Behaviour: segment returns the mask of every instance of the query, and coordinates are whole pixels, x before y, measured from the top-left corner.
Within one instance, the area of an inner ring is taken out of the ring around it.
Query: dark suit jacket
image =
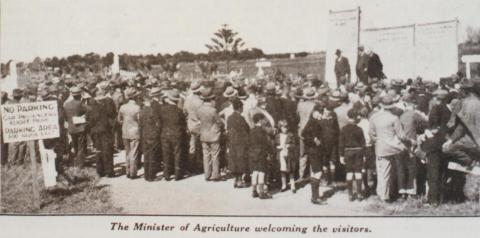
[[[428,119],[429,128],[433,130],[437,130],[437,131],[432,138],[428,138],[422,145],[422,148],[427,154],[433,152],[442,150],[442,146],[445,141],[447,136],[450,132],[450,129],[446,126],[450,119],[451,115],[450,111],[443,102],[442,104],[433,106]]]
[[[297,104],[294,100],[285,98],[280,98],[281,109],[283,112],[284,119],[286,119],[288,124],[288,127],[291,132],[296,132],[298,127],[299,119],[297,113]]]
[[[85,131],[86,124],[79,124],[75,125],[73,122],[73,117],[76,116],[81,116],[85,115],[87,110],[86,109],[85,105],[83,104],[81,100],[77,100],[73,99],[64,103],[64,108],[66,119],[68,123],[68,131],[71,135],[72,134],[83,132]]]
[[[161,112],[160,116],[162,124],[162,129],[161,133],[162,137],[173,138],[178,138],[182,136],[186,133],[186,119],[184,114],[182,110],[175,105],[170,104],[166,104],[161,106]]]
[[[320,124],[318,120],[317,120],[312,117],[310,117],[303,131],[302,130],[302,135],[305,146],[310,148],[317,147],[317,146],[314,140],[315,138],[320,139],[322,134],[322,129]]]
[[[382,79],[383,77],[384,79],[383,69],[383,65],[381,61],[379,56],[375,53],[374,53],[369,57],[368,64],[368,73],[369,77]]]
[[[143,107],[140,112],[139,119],[140,133],[143,146],[150,143],[145,143],[146,141],[157,140],[157,142],[160,142],[161,125],[161,121],[160,114],[152,102],[152,105]]]
[[[365,53],[363,54],[358,56],[358,58],[356,66],[356,74],[358,78],[363,79],[367,78],[368,77],[368,73],[367,73],[369,57]]]
[[[228,117],[227,122],[227,128],[228,144],[231,145],[238,145],[236,144],[244,145],[248,144],[249,136],[249,129],[250,129],[244,118],[243,118],[241,114],[235,111],[232,115]]]
[[[349,75],[347,79],[348,80],[349,80],[351,75],[351,71],[348,59],[346,57],[342,56],[341,57],[341,58],[335,60],[335,64],[334,69],[337,79],[343,76],[345,76],[345,74],[347,74]]]
[[[91,133],[101,133],[109,131],[112,131],[115,124],[116,117],[115,102],[110,98],[106,97],[98,100],[94,100],[90,108],[87,112],[87,123]]]
[[[285,119],[284,115],[283,114],[284,110],[282,107],[280,99],[275,96],[271,95],[270,95],[266,97],[266,110],[273,118],[276,124],[281,119]]]

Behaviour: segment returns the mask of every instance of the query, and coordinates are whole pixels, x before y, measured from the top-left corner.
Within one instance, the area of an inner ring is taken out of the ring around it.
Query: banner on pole
[[[360,8],[356,9],[340,11],[330,11],[328,17],[328,25],[326,58],[325,79],[329,84],[331,86],[336,86],[336,79],[334,71],[335,59],[336,58],[335,53],[336,49],[342,50],[342,55],[348,59],[353,74],[354,72],[358,54],[357,52],[359,37],[359,26]],[[355,81],[356,76],[352,75],[352,81]]]
[[[3,129],[2,134],[5,143],[35,140],[52,138],[56,138],[60,136],[59,127],[57,101],[46,101],[44,102],[37,102],[13,104],[7,104],[1,105],[0,109]]]

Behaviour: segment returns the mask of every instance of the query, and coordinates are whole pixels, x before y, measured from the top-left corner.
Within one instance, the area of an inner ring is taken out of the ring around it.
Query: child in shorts
[[[341,163],[345,165],[347,187],[350,201],[357,199],[360,201],[364,198],[362,190],[362,171],[364,158],[365,140],[362,128],[357,125],[359,118],[355,109],[351,109],[347,112],[348,120],[348,124],[344,126],[341,130],[339,144],[340,159]],[[354,193],[353,189],[353,182],[354,180],[356,189]]]

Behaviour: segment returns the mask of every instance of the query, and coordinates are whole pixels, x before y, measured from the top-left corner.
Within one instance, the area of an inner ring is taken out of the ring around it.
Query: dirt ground
[[[194,176],[178,181],[162,181],[146,182],[143,177],[131,180],[123,176],[112,178],[102,178],[100,184],[110,185],[113,203],[117,207],[122,207],[124,212],[128,214],[182,215],[252,215],[283,216],[341,216],[364,215],[381,215],[364,209],[379,200],[375,197],[371,197],[367,200],[350,202],[346,191],[338,191],[328,199],[326,205],[315,205],[310,202],[310,186],[308,185],[299,190],[295,194],[290,191],[273,194],[273,199],[267,200],[255,199],[251,197],[251,188],[233,189],[233,180],[218,182],[205,182],[203,175]],[[121,165],[124,161],[124,153],[119,153],[115,159],[115,165]],[[328,188],[320,188],[326,192]],[[139,174],[143,175],[143,169]]]

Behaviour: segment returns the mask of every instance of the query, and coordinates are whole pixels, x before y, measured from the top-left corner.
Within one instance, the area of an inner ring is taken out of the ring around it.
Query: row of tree
[[[176,71],[178,63],[189,63],[196,62],[199,68],[206,72],[215,71],[216,67],[215,62],[223,61],[227,63],[234,60],[241,61],[263,58],[289,58],[291,53],[266,55],[261,49],[255,48],[245,48],[245,43],[238,33],[231,29],[227,24],[223,24],[213,35],[210,39],[210,43],[205,45],[209,53],[194,53],[186,51],[181,51],[174,54],[157,54],[139,55],[123,54],[119,55],[120,69],[131,71],[140,70],[144,71],[150,70],[154,67],[160,67],[163,71],[172,72]],[[85,72],[100,72],[104,70],[113,63],[114,54],[111,52],[103,56],[93,52],[83,55],[76,54],[66,57],[56,57],[41,59],[39,56],[29,63],[18,62],[19,70],[23,70],[27,69],[34,72],[44,71],[48,68],[55,68],[64,73],[73,74]],[[303,57],[309,54],[305,52],[295,53],[295,57]],[[2,74],[7,71],[7,65],[2,63]]]

